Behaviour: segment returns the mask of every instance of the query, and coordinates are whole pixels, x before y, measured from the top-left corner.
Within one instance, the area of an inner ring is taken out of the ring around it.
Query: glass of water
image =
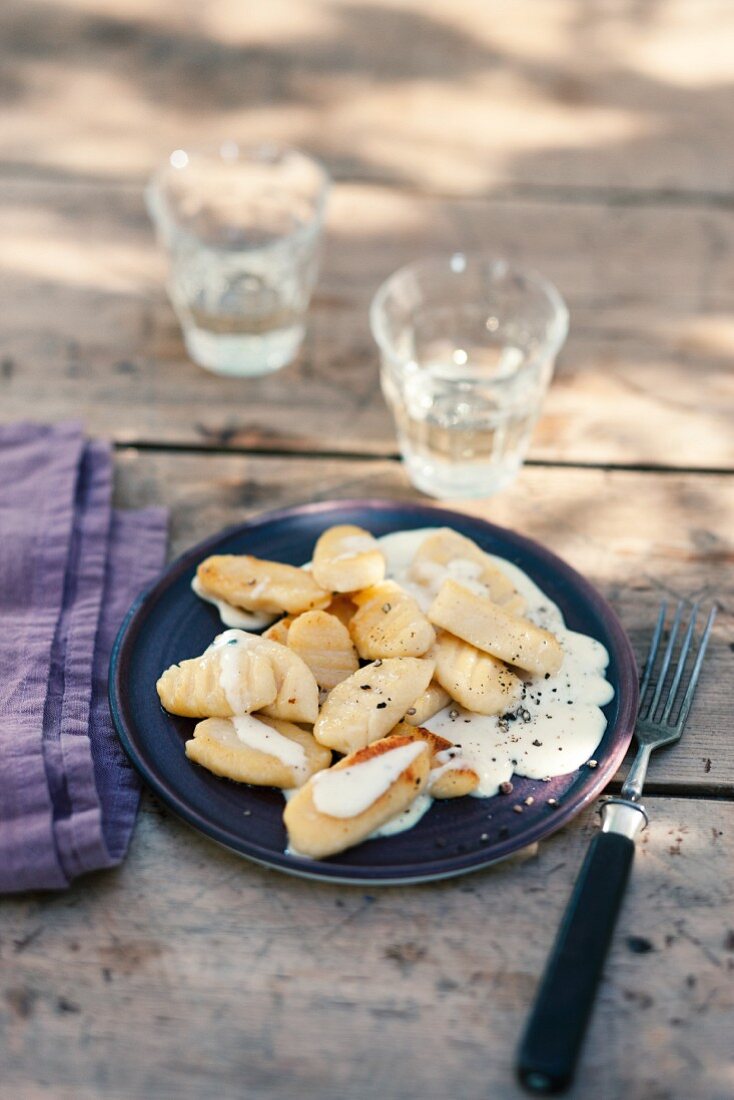
[[[558,291],[541,276],[514,268],[506,261],[482,255],[456,254],[414,263],[397,271],[379,288],[371,307],[371,329],[381,352],[383,393],[395,419],[400,450],[414,486],[437,498],[483,497],[496,493],[510,483],[520,469],[553,372],[555,359],[568,333],[568,312]]]
[[[294,359],[304,334],[306,313],[317,274],[320,236],[329,184],[327,172],[316,160],[294,149],[270,144],[249,148],[228,141],[215,148],[175,150],[151,179],[146,192],[147,206],[169,258],[169,295],[180,322],[189,354],[199,365],[223,375],[250,377],[275,371]]]

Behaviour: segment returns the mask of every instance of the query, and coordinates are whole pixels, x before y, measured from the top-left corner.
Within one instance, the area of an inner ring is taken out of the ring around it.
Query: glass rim
[[[317,232],[323,223],[326,204],[332,187],[332,179],[325,165],[316,157],[295,146],[275,141],[266,141],[246,143],[229,138],[218,142],[195,143],[187,146],[181,146],[171,151],[166,159],[158,164],[151,173],[145,188],[146,205],[153,221],[157,222],[160,213],[159,202],[163,203],[164,179],[169,173],[184,170],[191,161],[198,158],[217,161],[225,166],[228,162],[233,165],[260,161],[265,164],[267,154],[279,158],[294,156],[316,170],[317,180],[312,213],[308,220],[291,232],[278,238],[272,243],[275,245]],[[177,165],[174,160],[179,153],[182,161]]]
[[[370,327],[374,339],[382,353],[397,362],[403,362],[404,358],[395,356],[392,342],[387,335],[384,318],[385,302],[398,283],[408,277],[433,272],[440,272],[461,277],[469,265],[480,263],[496,268],[503,274],[518,276],[533,286],[543,294],[552,307],[553,315],[549,333],[542,343],[542,349],[556,356],[566,340],[569,329],[569,311],[561,294],[553,283],[534,269],[521,267],[497,254],[482,251],[470,252],[459,252],[435,254],[411,262],[395,270],[379,286],[372,299],[369,311]]]

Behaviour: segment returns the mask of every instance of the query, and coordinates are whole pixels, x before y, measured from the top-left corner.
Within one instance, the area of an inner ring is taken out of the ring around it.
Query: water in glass
[[[194,237],[181,236],[171,251],[169,293],[182,325],[187,346],[194,359],[221,373],[251,375],[277,370],[293,358],[303,338],[305,316],[316,273],[316,254],[312,248],[305,249],[292,239],[287,245],[277,239],[243,240],[220,248]]]
[[[271,145],[247,149],[226,141],[221,147],[204,150],[176,150],[151,181],[147,191],[148,206],[169,257],[169,294],[178,316],[189,353],[202,366],[221,374],[251,376],[275,371],[293,359],[304,335],[305,318],[317,273],[319,241],[329,177],[317,161],[293,149]]]
[[[566,309],[551,285],[534,276],[515,271],[503,261],[460,254],[443,260],[424,261],[396,272],[378,291],[371,309],[372,329],[382,352],[382,390],[394,416],[399,446],[411,480],[418,488],[439,498],[491,496],[511,482],[522,465],[553,369],[555,356],[566,332]]]
[[[411,478],[420,489],[438,496],[484,496],[499,491],[513,479],[522,463],[538,413],[537,371],[529,371],[520,382],[516,373],[524,360],[524,353],[518,347],[504,346],[495,348],[493,358],[484,347],[475,358],[464,348],[455,349],[451,358],[432,358],[406,371],[400,395],[388,373],[383,376],[385,395],[394,412],[399,444]],[[506,376],[516,374],[514,383],[508,383]]]

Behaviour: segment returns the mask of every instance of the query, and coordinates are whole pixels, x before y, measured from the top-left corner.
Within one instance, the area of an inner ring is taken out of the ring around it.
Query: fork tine
[[[681,647],[676,669],[661,719],[663,726],[667,723],[673,707],[685,666],[694,630],[700,603],[696,602],[692,607],[691,616]]]
[[[712,628],[716,615],[717,609],[715,605],[711,609],[701,639],[691,677],[683,701],[676,725],[680,732],[683,728],[689,713]]]
[[[684,608],[684,601],[680,600],[677,606],[665,650],[661,667],[652,701],[649,710],[649,718],[654,721],[655,716],[662,693],[670,664],[676,638]]]
[[[661,604],[657,621],[650,645],[644,669],[639,691],[639,709],[641,715],[643,710],[643,702],[650,680],[663,630],[667,609],[667,601],[663,600]]]

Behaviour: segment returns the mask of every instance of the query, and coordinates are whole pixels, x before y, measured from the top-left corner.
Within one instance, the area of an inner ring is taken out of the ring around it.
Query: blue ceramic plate
[[[557,830],[595,799],[616,771],[630,742],[637,705],[637,673],[631,648],[615,614],[601,596],[575,571],[537,544],[510,531],[451,511],[427,506],[379,500],[352,500],[314,504],[272,513],[203,542],[176,561],[130,610],[117,638],[111,661],[110,696],[113,716],[122,743],[141,776],[178,815],[211,838],[252,860],[298,875],[339,882],[381,884],[416,882],[457,875],[495,862]],[[616,694],[605,710],[608,724],[593,771],[587,767],[545,783],[516,777],[513,798],[464,798],[437,802],[413,829],[389,838],[372,840],[322,862],[286,855],[282,794],[272,789],[244,786],[218,777],[186,761],[183,742],[192,735],[194,721],[168,715],[159,704],[154,684],[163,670],[175,662],[200,654],[223,627],[214,608],[198,599],[189,588],[198,563],[211,553],[245,553],[294,564],[310,560],[315,541],[324,529],[335,524],[357,524],[380,536],[396,530],[451,525],[487,550],[517,564],[560,606],[569,627],[600,640],[610,652],[609,676]],[[520,815],[512,812],[512,805],[532,794],[536,801]],[[552,796],[559,804],[555,810],[546,804]]]

